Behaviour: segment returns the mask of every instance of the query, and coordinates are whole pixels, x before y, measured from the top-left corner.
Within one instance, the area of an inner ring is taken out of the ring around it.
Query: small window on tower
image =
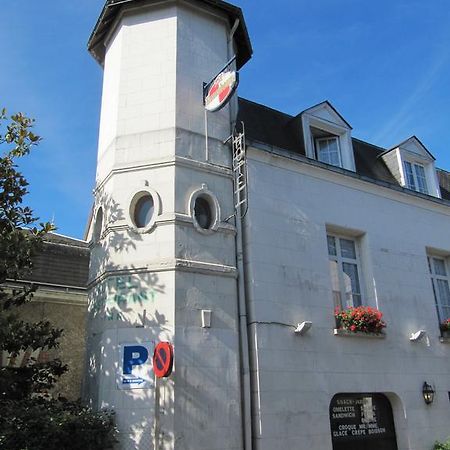
[[[193,225],[198,232],[205,234],[210,234],[217,231],[220,221],[220,208],[219,203],[215,195],[207,188],[206,184],[203,184],[201,189],[199,189],[193,192],[190,197],[188,206]]]
[[[154,204],[153,199],[151,195],[143,195],[137,202],[134,211],[133,219],[135,224],[137,228],[145,228],[150,223],[153,216],[154,210]]]
[[[151,189],[145,187],[145,190],[138,191],[133,196],[130,202],[128,222],[131,227],[135,232],[142,233],[147,233],[152,229],[156,222],[157,217],[160,213],[160,207],[159,197],[157,193]]]
[[[210,204],[206,198],[200,196],[196,198],[194,209],[194,216],[199,226],[203,229],[210,229],[212,222],[212,212]]]
[[[103,230],[103,210],[101,206],[97,211],[96,216],[93,233],[92,238],[92,239],[94,243],[98,243],[100,241]]]

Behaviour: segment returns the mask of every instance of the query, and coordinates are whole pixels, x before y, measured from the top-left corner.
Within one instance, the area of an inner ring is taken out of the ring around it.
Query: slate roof
[[[114,25],[117,18],[124,9],[128,7],[145,6],[154,3],[161,3],[161,0],[107,0],[91,35],[88,42],[88,50],[97,61],[102,65],[105,54],[105,40],[110,30]],[[217,9],[223,12],[228,17],[230,24],[230,29],[233,25],[235,20],[239,19],[239,24],[234,36],[237,49],[236,61],[238,70],[251,58],[253,52],[244,17],[241,8],[221,0],[189,0],[190,3]]]
[[[450,172],[441,169],[437,169],[437,174],[440,186],[442,198],[449,200],[450,200]]]
[[[303,140],[298,132],[294,132],[301,127],[295,127],[295,117],[239,97],[239,108],[237,121],[244,121],[246,136],[256,141],[277,147],[300,153],[305,155]]]
[[[301,113],[297,116],[292,116],[243,98],[239,98],[238,121],[243,121],[245,125],[246,138],[254,142],[275,147],[306,156],[301,125]],[[391,184],[398,187],[398,183],[389,170],[380,156],[388,150],[352,137],[353,148],[355,159],[356,173],[362,177]],[[450,173],[441,169],[436,169],[440,185],[443,200],[450,200]]]
[[[33,258],[33,269],[31,275],[26,277],[26,281],[33,281],[39,283],[80,288],[85,288],[87,284],[89,265],[89,259],[90,251],[87,242],[52,233],[46,236],[43,248],[39,254]]]

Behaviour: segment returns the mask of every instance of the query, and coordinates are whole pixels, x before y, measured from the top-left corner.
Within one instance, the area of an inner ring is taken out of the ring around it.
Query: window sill
[[[387,336],[386,335],[385,333],[375,333],[357,332],[353,332],[348,330],[342,329],[334,329],[332,333],[336,336],[349,337],[361,338],[376,339],[383,339]]]

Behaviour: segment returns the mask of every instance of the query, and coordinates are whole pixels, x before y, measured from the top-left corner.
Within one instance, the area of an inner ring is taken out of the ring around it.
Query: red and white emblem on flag
[[[226,71],[220,73],[212,82],[207,90],[204,101],[205,109],[211,112],[217,111],[225,105],[233,94],[237,87],[238,81],[237,75],[235,71]]]

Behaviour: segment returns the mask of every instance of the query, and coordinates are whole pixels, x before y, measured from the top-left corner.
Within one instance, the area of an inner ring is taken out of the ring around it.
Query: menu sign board
[[[361,445],[366,449],[377,448],[383,448],[383,450],[397,450],[394,424],[391,405],[387,397],[382,394],[339,394],[333,397],[330,406],[330,418],[333,446],[333,450],[339,450],[344,449],[349,450],[362,448]]]

